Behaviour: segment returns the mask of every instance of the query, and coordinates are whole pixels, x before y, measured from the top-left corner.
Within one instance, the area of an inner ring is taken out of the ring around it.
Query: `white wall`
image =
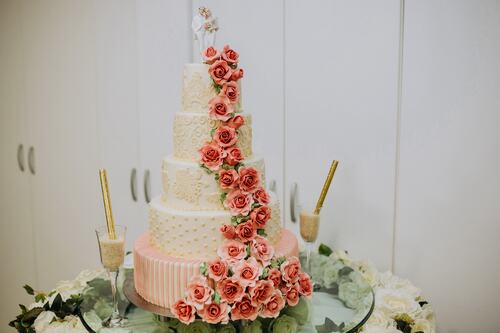
[[[146,207],[143,190],[143,173],[151,170],[153,195],[160,190],[160,158],[171,150],[171,118],[179,108],[182,64],[194,57],[189,28],[191,11],[202,3],[208,5],[220,19],[219,43],[228,42],[240,51],[246,74],[244,85],[244,106],[254,117],[255,150],[266,158],[268,180],[276,179],[286,227],[296,230],[297,226],[290,222],[290,186],[297,181],[302,201],[315,201],[332,158],[341,162],[323,212],[320,241],[349,250],[355,257],[372,259],[380,269],[391,269],[421,286],[437,311],[440,333],[500,331],[500,317],[494,314],[500,298],[500,270],[496,262],[500,251],[500,210],[496,202],[500,196],[500,135],[497,128],[500,123],[500,5],[497,1],[363,0],[261,1],[224,0],[190,1],[32,1],[0,0],[0,87],[1,211],[0,260],[11,263],[11,270],[2,270],[0,284],[10,288],[0,307],[2,323],[11,317],[20,294],[10,292],[26,281],[47,289],[59,279],[70,278],[82,267],[99,265],[92,228],[103,221],[96,170],[100,165],[110,169],[115,216],[131,227],[132,238],[146,228]],[[19,171],[15,160],[18,143],[37,148],[37,175]],[[138,201],[131,200],[130,171],[137,168]],[[9,250],[16,250],[22,266],[10,260]],[[63,183],[53,182],[59,177],[71,180]],[[79,255],[84,248],[92,249],[86,256]],[[66,240],[59,235],[75,235]]]

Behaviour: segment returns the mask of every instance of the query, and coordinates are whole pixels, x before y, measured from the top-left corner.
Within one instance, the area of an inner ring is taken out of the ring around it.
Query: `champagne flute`
[[[300,233],[302,238],[306,244],[306,269],[310,274],[311,268],[311,253],[318,236],[320,219],[320,215],[318,214],[312,209],[306,206],[306,207],[301,209],[300,216]]]
[[[121,316],[118,309],[117,286],[117,281],[120,267],[124,261],[124,247],[126,231],[126,227],[122,226],[116,225],[114,230],[115,234],[115,239],[111,238],[106,226],[101,227],[96,229],[96,233],[99,246],[101,263],[108,273],[110,279],[113,305],[113,311],[110,317],[103,321],[103,326],[108,328],[117,327],[121,327],[125,320],[125,318]]]

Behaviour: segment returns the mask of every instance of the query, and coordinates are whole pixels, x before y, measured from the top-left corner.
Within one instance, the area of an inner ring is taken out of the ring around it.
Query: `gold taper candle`
[[[107,173],[105,169],[100,169],[99,172],[101,186],[102,192],[103,201],[105,213],[109,238],[114,240],[116,237],[115,226],[112,211],[110,196],[107,177]]]
[[[338,165],[338,161],[334,160],[331,165],[327,178],[323,187],[319,198],[316,205],[314,212],[314,214],[319,214],[322,207],[327,194],[332,181],[336,170]]]

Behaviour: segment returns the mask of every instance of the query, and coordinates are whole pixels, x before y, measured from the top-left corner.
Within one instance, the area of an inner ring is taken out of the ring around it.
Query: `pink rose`
[[[235,82],[226,82],[223,86],[221,93],[222,95],[227,97],[232,104],[236,104],[238,101],[240,92],[239,91],[239,87],[237,83]]]
[[[240,68],[233,71],[230,79],[233,81],[236,81],[240,79],[244,76],[244,72],[243,69]]]
[[[209,47],[203,51],[203,58],[206,64],[212,64],[221,57],[221,52],[217,51],[214,47],[211,46]]]
[[[225,156],[225,152],[223,150],[219,145],[214,142],[207,142],[199,151],[201,158],[201,163],[209,169],[216,172],[223,163],[223,160]]]
[[[258,280],[254,287],[249,288],[249,294],[252,301],[254,305],[260,305],[265,303],[268,302],[272,295],[274,290],[274,286],[272,282],[273,281],[265,280]]]
[[[226,277],[228,272],[228,265],[223,261],[219,259],[214,259],[216,260],[210,261],[208,263],[208,276],[212,279],[217,282]]]
[[[206,277],[202,276],[194,276],[191,280],[186,289],[187,299],[195,308],[200,309],[202,308],[204,304],[208,302],[213,294],[213,290],[209,286]]]
[[[238,138],[235,129],[231,127],[227,126],[219,126],[214,133],[214,138],[213,136],[214,141],[218,143],[220,147],[227,148],[233,146],[236,142]]]
[[[200,317],[206,322],[212,324],[219,324],[217,323],[227,324],[229,320],[229,314],[230,308],[226,302],[222,302],[218,304],[214,303],[206,304],[203,308],[199,313]]]
[[[217,291],[221,298],[221,300],[230,304],[235,302],[241,300],[244,294],[244,288],[238,280],[234,277],[227,278],[220,280],[217,284]]]
[[[282,291],[286,296],[286,300],[288,304],[288,305],[293,306],[297,305],[299,301],[300,296],[299,287],[297,283],[295,283],[282,289]]]
[[[218,248],[217,253],[220,258],[232,264],[236,264],[238,262],[244,260],[247,255],[246,248],[245,244],[244,244],[239,241],[226,239],[220,247]]]
[[[311,280],[308,274],[306,273],[300,273],[299,276],[299,282],[298,280],[300,294],[307,297],[311,297],[313,290],[313,285]]]
[[[246,243],[251,241],[256,237],[257,233],[256,229],[251,221],[241,223],[237,226],[235,230],[237,235],[240,239],[242,241]]]
[[[238,279],[238,280],[244,287],[248,286],[252,287],[255,286],[256,282],[259,278],[262,273],[262,267],[258,263],[255,258],[251,257],[244,261],[240,261],[234,268],[234,277]]]
[[[273,268],[269,270],[267,279],[271,280],[273,283],[275,287],[279,287],[281,283],[282,279],[281,278],[281,272],[277,268]]]
[[[256,236],[254,241],[251,247],[251,253],[257,260],[261,262],[264,267],[269,265],[273,257],[275,252],[273,247],[269,243],[269,241],[265,238],[260,236]],[[281,279],[281,274],[280,277]]]
[[[269,207],[265,206],[261,206],[254,209],[250,214],[252,222],[253,222],[257,229],[264,229],[267,223],[271,217],[271,210]]]
[[[254,202],[251,194],[244,193],[239,190],[235,190],[230,192],[226,198],[224,202],[225,207],[228,208],[233,216],[240,215],[246,216],[250,213],[251,207]]]
[[[232,107],[228,98],[224,96],[219,95],[209,100],[209,115],[212,119],[217,120],[224,121],[224,122],[230,119],[234,112]]]
[[[221,85],[228,81],[231,77],[232,73],[232,71],[227,62],[223,60],[217,60],[212,64],[210,65],[209,69],[209,73],[216,84]]]
[[[289,284],[293,284],[297,282],[299,278],[299,274],[301,271],[301,265],[299,259],[296,257],[290,257],[280,266],[283,280]]]
[[[226,224],[221,226],[220,230],[223,235],[226,239],[233,239],[236,237],[236,233],[235,229],[232,225],[228,225]]]
[[[254,201],[262,205],[268,205],[270,202],[270,197],[268,193],[263,187],[258,187],[253,194]]]
[[[188,324],[192,323],[195,319],[195,311],[194,307],[186,302],[185,300],[181,299],[172,305],[170,309],[177,319],[179,319],[182,323],[187,324]]]
[[[276,318],[279,314],[281,310],[285,307],[285,300],[283,297],[282,293],[278,290],[274,290],[268,302],[264,304],[264,305],[261,311],[260,316],[264,318]]]
[[[233,64],[238,62],[239,54],[235,51],[232,49],[231,49],[229,45],[225,45],[222,52],[222,59],[224,59],[229,64]]]
[[[243,319],[254,320],[257,318],[258,312],[258,307],[253,305],[251,299],[246,294],[240,301],[235,303],[232,308],[231,315],[231,320],[238,320]]]
[[[244,160],[244,157],[241,151],[238,147],[232,147],[226,150],[226,156],[225,161],[228,165],[233,166],[237,165],[237,164],[243,160]]]
[[[241,190],[248,193],[253,192],[260,184],[260,175],[258,171],[253,167],[243,167],[239,169],[240,185],[239,185]]]
[[[235,115],[235,116],[227,121],[226,125],[236,129],[240,128],[241,126],[245,124],[245,120],[243,116],[241,115]]]
[[[223,169],[219,171],[219,184],[221,188],[221,189],[225,190],[234,189],[238,187],[239,181],[239,176],[237,171],[233,169]]]

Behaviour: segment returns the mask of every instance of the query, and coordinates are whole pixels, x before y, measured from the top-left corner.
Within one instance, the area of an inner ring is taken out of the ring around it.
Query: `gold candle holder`
[[[337,160],[333,160],[327,177],[323,187],[321,193],[314,210],[314,214],[319,215],[320,211],[322,207],[327,194],[334,176],[336,170],[339,162]]]
[[[107,177],[107,173],[105,169],[100,169],[99,172],[101,187],[104,207],[107,225],[108,234],[110,239],[115,240],[116,236],[115,225],[113,217],[111,203],[109,190]]]

